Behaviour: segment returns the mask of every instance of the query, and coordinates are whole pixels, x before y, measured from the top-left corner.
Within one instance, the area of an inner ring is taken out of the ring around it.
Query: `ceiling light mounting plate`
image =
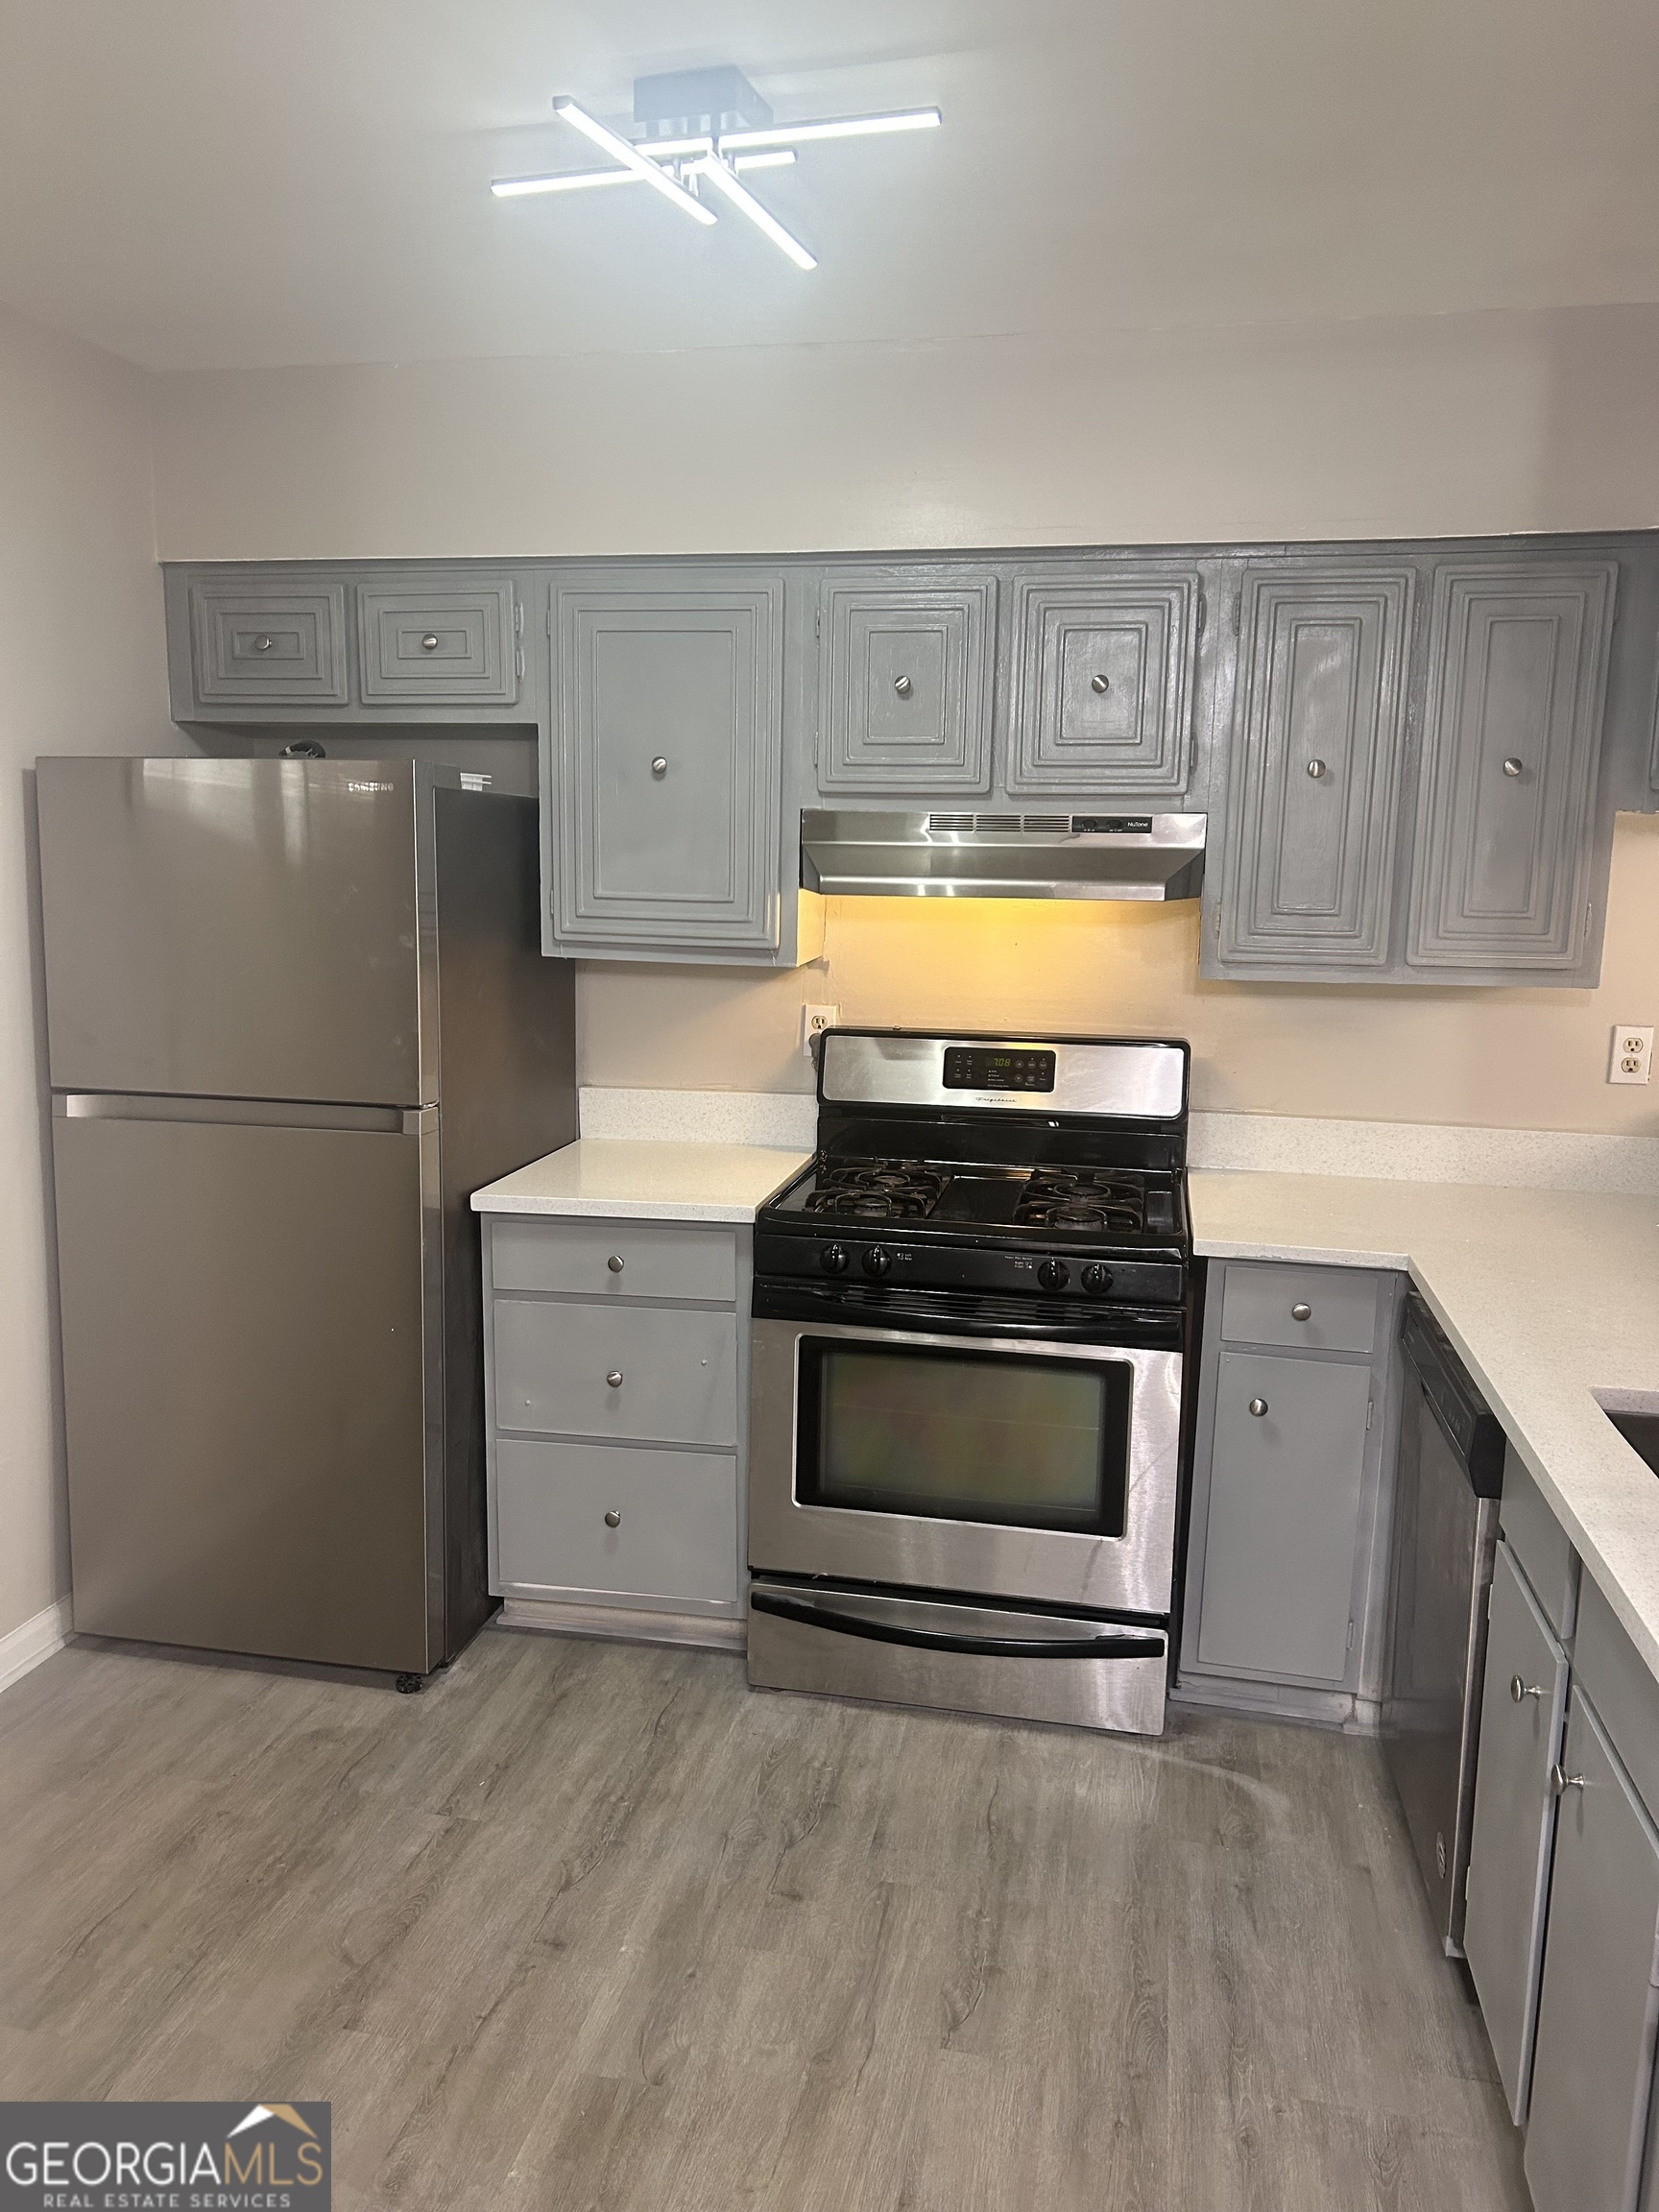
[[[727,132],[769,127],[774,121],[773,110],[736,66],[725,65],[640,77],[634,82],[634,112],[636,122],[654,137],[715,136]]]

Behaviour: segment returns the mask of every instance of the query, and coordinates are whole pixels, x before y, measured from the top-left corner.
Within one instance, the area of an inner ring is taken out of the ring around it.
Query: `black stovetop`
[[[966,1230],[1014,1245],[1063,1239],[1067,1249],[1115,1252],[1168,1249],[1185,1241],[1185,1209],[1179,1178],[1165,1172],[1115,1166],[1022,1166],[901,1158],[829,1160],[820,1156],[804,1175],[761,1211],[762,1226],[810,1227],[827,1233],[889,1225],[949,1233]]]

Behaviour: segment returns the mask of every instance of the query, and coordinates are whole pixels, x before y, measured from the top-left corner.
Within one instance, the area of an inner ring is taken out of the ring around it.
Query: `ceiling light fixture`
[[[654,127],[653,133],[632,142],[604,125],[568,96],[555,100],[553,109],[620,165],[611,169],[496,179],[490,187],[496,198],[514,199],[646,181],[705,227],[715,224],[715,213],[698,195],[704,180],[804,271],[818,266],[812,253],[739,180],[741,172],[794,166],[796,146],[837,139],[885,135],[934,129],[943,121],[936,107],[778,125],[769,107],[735,67],[720,67],[637,80],[635,122]]]

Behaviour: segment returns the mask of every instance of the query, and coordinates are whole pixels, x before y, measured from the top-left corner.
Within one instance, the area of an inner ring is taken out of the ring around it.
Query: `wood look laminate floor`
[[[8,2097],[332,2099],[338,2207],[558,2212],[1524,2212],[1527,2194],[1480,2021],[1434,1946],[1397,1810],[1374,1744],[1327,1733],[1186,1714],[1156,1743],[747,1692],[737,1658],[490,1631],[424,1696],[74,1645],[0,1697],[0,2092]]]

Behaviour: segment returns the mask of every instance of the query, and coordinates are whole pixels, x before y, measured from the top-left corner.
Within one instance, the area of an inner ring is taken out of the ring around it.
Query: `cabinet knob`
[[[906,675],[901,674],[894,682],[894,690],[902,698],[908,698],[911,694],[913,687],[911,679]]]
[[[619,1388],[622,1384],[624,1378],[621,1370],[611,1370],[606,1377],[607,1385],[613,1388]]]
[[[607,1264],[609,1271],[614,1274],[619,1274],[623,1271],[625,1263],[623,1256],[616,1254],[613,1254],[608,1258]]]
[[[656,757],[651,762],[651,772],[654,777],[661,779],[666,775],[668,764],[666,757]]]
[[[421,638],[421,649],[426,652],[432,652],[437,650],[440,642],[437,633],[427,632]]]
[[[1551,1767],[1549,1778],[1550,1786],[1553,1794],[1558,1798],[1570,1789],[1582,1791],[1585,1786],[1585,1778],[1582,1774],[1569,1775],[1558,1762]]]
[[[1320,780],[1327,774],[1327,767],[1325,761],[1317,757],[1309,760],[1307,764],[1307,773],[1312,780]]]
[[[1291,1317],[1300,1322],[1305,1322],[1310,1318],[1311,1310],[1310,1305],[1305,1302],[1299,1302],[1291,1308]]]
[[[1512,1701],[1519,1706],[1527,1698],[1542,1699],[1543,1692],[1541,1686],[1527,1686],[1521,1674],[1517,1673],[1511,1677],[1509,1692]]]
[[[1097,695],[1104,695],[1110,688],[1110,679],[1104,673],[1096,673],[1091,679],[1091,689]]]
[[[1267,1402],[1263,1398],[1257,1397],[1251,1399],[1248,1403],[1248,1411],[1252,1416],[1260,1418],[1265,1416],[1269,1409]]]
[[[1510,757],[1505,758],[1503,764],[1503,771],[1505,776],[1511,778],[1519,778],[1524,772],[1524,763],[1519,757]]]
[[[606,1527],[613,1529],[619,1527],[622,1518],[620,1509],[608,1509],[604,1514],[604,1522]]]
[[[272,650],[273,640],[270,635],[260,635],[253,639],[254,648],[257,652],[264,653]]]

